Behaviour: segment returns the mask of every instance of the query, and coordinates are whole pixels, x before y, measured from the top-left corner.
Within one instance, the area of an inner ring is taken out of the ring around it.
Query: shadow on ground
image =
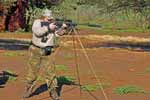
[[[58,85],[57,92],[59,96],[61,95],[61,91],[63,86],[66,85],[70,85],[81,86],[79,84],[75,84],[75,82],[68,80],[69,79],[64,76],[59,76],[61,77],[57,78],[58,82]],[[39,86],[31,96],[31,97],[37,95],[38,95],[48,90],[47,85],[45,84],[41,84],[43,85]],[[99,100],[91,91],[87,91],[89,95],[94,99],[92,100]],[[66,93],[71,91],[75,89],[77,87],[74,87],[68,90],[62,92],[65,93]],[[45,97],[41,99],[38,100],[44,100],[49,98],[50,97]]]
[[[29,47],[30,42],[18,40],[10,39],[0,39],[0,49],[5,50],[27,50]]]
[[[149,52],[150,52],[150,46],[146,45],[136,44],[128,44],[124,43],[126,44],[111,43],[103,43],[105,44],[97,43],[93,43],[95,44],[91,44],[85,45],[85,48],[92,48],[90,49],[95,48],[118,48],[131,50],[135,51],[139,51],[144,52],[142,51]],[[27,50],[29,48],[30,44],[30,42],[28,41],[19,40],[11,39],[0,39],[0,50]]]
[[[65,85],[78,85],[76,84],[75,83],[75,82],[71,80],[70,80],[64,76],[61,76],[57,78],[57,80],[58,84],[56,85],[58,85],[57,90],[58,95],[60,96],[61,94],[62,87]],[[42,93],[48,90],[47,85],[48,84],[42,84],[42,85],[38,87],[32,95],[32,96],[41,94]]]
[[[13,74],[6,71],[2,71],[4,72],[0,73],[0,88],[4,88],[10,77],[17,77],[18,75]]]

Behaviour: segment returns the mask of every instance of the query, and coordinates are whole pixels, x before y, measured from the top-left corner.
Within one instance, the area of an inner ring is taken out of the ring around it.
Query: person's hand
[[[63,28],[60,33],[62,34],[60,35],[64,35],[66,32],[65,28],[64,30]]]
[[[54,23],[51,23],[49,26],[50,30],[54,31],[57,27]]]
[[[66,30],[64,29],[60,29],[54,33],[60,36],[64,35],[66,32]]]
[[[67,25],[65,23],[63,23],[62,28],[65,28],[63,29],[67,28]]]

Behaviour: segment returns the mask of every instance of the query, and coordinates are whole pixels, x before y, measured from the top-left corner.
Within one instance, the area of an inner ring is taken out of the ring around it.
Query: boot
[[[50,97],[54,100],[60,100],[59,97],[58,93],[56,88],[53,88],[50,92]]]
[[[28,86],[27,86],[24,93],[23,98],[28,98],[32,96],[34,87],[36,87],[34,85],[30,85]]]

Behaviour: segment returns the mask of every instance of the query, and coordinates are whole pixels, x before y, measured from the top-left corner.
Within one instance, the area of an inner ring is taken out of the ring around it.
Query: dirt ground
[[[150,91],[150,86],[149,88],[150,81],[149,76],[150,78],[150,73],[143,73],[141,76],[139,73],[143,72],[145,69],[150,68],[150,64],[149,62],[150,56],[150,52],[143,52],[131,51],[123,49],[101,48],[90,48],[92,49],[87,49],[87,52],[94,67],[93,67],[99,79],[103,83],[110,84],[110,86],[106,87],[104,90],[109,100],[150,100],[150,94],[134,93],[122,95],[118,95],[113,92],[113,89],[120,86],[129,85],[136,85],[141,87],[148,91]],[[21,100],[21,98],[23,94],[25,84],[24,83],[24,79],[25,69],[27,65],[27,61],[28,57],[27,54],[27,50],[9,51],[10,52],[23,52],[23,55],[11,56],[7,56],[3,54],[9,52],[6,50],[1,50],[0,53],[0,71],[7,70],[13,70],[18,76],[16,81],[8,82],[4,88],[0,88],[0,100]],[[65,85],[62,90],[61,93],[61,100],[105,100],[104,96],[101,90],[99,89],[93,92],[89,92],[83,91],[80,94],[80,88],[77,86],[69,86]],[[77,77],[76,72],[74,52],[73,49],[64,47],[60,49],[60,50],[56,55],[56,59],[55,63],[58,64],[69,66],[69,70],[66,72],[58,72],[58,74],[63,75],[68,75],[72,76]],[[95,84],[97,83],[96,79],[91,71],[88,63],[81,49],[77,49],[78,56],[79,72],[81,83],[82,85],[89,84]],[[30,98],[25,100],[51,100],[49,96],[47,91],[43,91],[43,92]],[[27,36],[28,39],[31,36]]]
[[[98,76],[103,81],[101,82],[106,82],[111,84],[111,86],[105,89],[105,91],[108,96],[111,100],[148,100],[150,99],[150,95],[148,94],[132,94],[120,96],[113,93],[113,88],[124,85],[137,85],[142,87],[147,90],[150,90],[149,83],[150,85],[150,79],[149,81],[150,74],[145,74],[141,76],[136,73],[141,72],[146,68],[150,66],[148,59],[150,59],[150,53],[148,52],[136,52],[124,50],[112,49],[106,49],[102,48],[100,49],[88,50],[88,53],[94,66],[94,68]],[[4,56],[3,53],[0,53],[0,65],[1,63],[0,71],[5,70],[7,69],[15,71],[19,76],[17,79],[17,81],[8,83],[5,88],[1,88],[0,91],[0,96],[2,100],[21,100],[21,97],[23,93],[24,87],[23,76],[25,71],[24,70],[26,66],[27,57],[25,56],[9,57]],[[61,100],[105,100],[103,95],[102,94],[101,90],[98,90],[94,92],[92,92],[92,95],[86,92],[82,92],[81,96],[79,87],[75,86],[64,86],[62,91]],[[80,69],[81,84],[91,84],[96,83],[96,81],[92,73],[91,72],[86,60],[81,51],[82,50],[78,50],[79,57],[78,57]],[[71,75],[75,75],[75,68],[74,59],[68,58],[63,55],[68,54],[73,54],[73,50],[64,49],[64,48],[57,54],[56,59],[57,59],[56,63],[65,65],[70,66],[70,70],[67,74]],[[26,100],[49,100],[48,98],[48,94],[49,93],[45,92],[35,96],[34,96]]]
[[[96,35],[114,35],[128,37],[126,36],[140,37],[149,38],[150,36],[150,32],[136,33],[126,33],[128,32],[123,33],[119,33],[119,32],[111,34],[109,33],[101,33],[95,30],[89,29],[83,30],[79,29],[76,31],[78,31],[80,35],[93,35],[91,34]],[[10,33],[4,34],[6,33],[1,33],[0,36],[0,38],[15,38],[13,37],[18,38],[22,39],[20,38],[26,39],[30,39],[32,36],[32,34],[26,33],[20,33],[22,34],[16,33]]]

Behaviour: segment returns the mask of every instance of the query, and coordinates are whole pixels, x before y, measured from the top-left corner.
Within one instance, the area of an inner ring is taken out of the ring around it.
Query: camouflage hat
[[[43,12],[43,16],[47,16],[49,19],[53,19],[52,12],[51,10],[47,9],[46,8]]]

